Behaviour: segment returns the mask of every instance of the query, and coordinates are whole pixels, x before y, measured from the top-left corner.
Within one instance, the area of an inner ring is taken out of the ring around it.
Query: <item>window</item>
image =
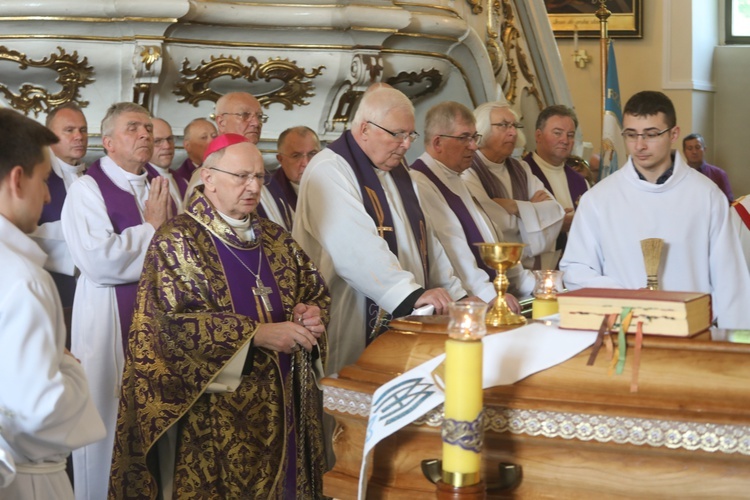
[[[750,44],[750,0],[725,0],[726,6],[726,44]]]

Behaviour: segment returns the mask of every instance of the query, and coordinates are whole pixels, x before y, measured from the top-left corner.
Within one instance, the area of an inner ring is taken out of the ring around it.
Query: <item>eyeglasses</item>
[[[523,128],[523,124],[519,122],[514,122],[502,121],[504,122],[496,123],[491,123],[492,126],[496,126],[504,130],[506,130],[509,128],[521,129]]]
[[[291,159],[296,162],[298,162],[305,158],[309,161],[320,151],[315,151],[311,151],[307,153],[294,153],[290,155],[282,153],[278,153]]]
[[[266,123],[268,119],[268,115],[261,113],[246,112],[240,113],[233,113],[225,112],[220,115],[232,115],[240,117],[241,121],[248,122],[253,116],[261,123]]]
[[[408,139],[413,142],[419,137],[419,133],[415,131],[409,132],[394,132],[387,129],[371,121],[367,121],[367,123],[373,125],[378,128],[384,131],[392,136],[402,142]]]
[[[238,180],[240,184],[244,184],[248,183],[252,180],[254,180],[260,184],[265,185],[270,181],[271,176],[264,173],[263,174],[245,173],[237,173],[224,170],[214,167],[208,167],[209,169],[221,172],[230,175],[234,177]]]
[[[466,135],[456,136],[443,134],[439,134],[439,137],[445,137],[455,139],[460,141],[464,144],[468,144],[471,142],[477,143],[482,139],[482,135],[478,133],[474,133],[473,135]]]
[[[154,140],[154,146],[159,147],[166,143],[173,145],[175,144],[175,140],[174,136],[168,136],[170,137],[163,138],[159,138]]]
[[[674,128],[675,127],[670,127],[660,131],[656,130],[649,130],[643,133],[637,133],[631,130],[627,130],[622,132],[621,134],[625,141],[630,142],[636,142],[640,136],[644,141],[648,142],[652,142],[656,140],[661,136]]]

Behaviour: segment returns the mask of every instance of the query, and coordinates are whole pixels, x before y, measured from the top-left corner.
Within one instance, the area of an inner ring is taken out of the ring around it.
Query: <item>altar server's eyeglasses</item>
[[[209,169],[221,172],[232,176],[237,179],[239,184],[248,184],[251,180],[255,180],[259,184],[266,185],[269,183],[271,176],[266,174],[242,173],[237,173],[224,170],[214,167],[208,167]]]
[[[500,128],[505,131],[506,130],[510,128],[521,129],[523,128],[523,124],[519,122],[514,122],[502,121],[504,122],[495,123],[491,123],[492,126],[495,126]]]
[[[402,142],[408,139],[413,142],[419,137],[419,133],[415,131],[409,132],[394,132],[383,127],[371,121],[366,122],[382,130]]]
[[[257,119],[259,123],[266,123],[268,119],[268,115],[261,113],[246,112],[240,113],[231,113],[227,112],[225,113],[221,113],[221,115],[232,115],[240,117],[241,121],[248,122],[253,116]]]
[[[460,141],[465,145],[471,142],[477,143],[482,139],[482,134],[476,133],[472,135],[464,135],[456,136],[443,134],[439,134],[439,137],[445,137],[455,139]]]
[[[625,141],[630,142],[636,142],[640,136],[644,141],[648,142],[652,142],[656,140],[661,136],[674,128],[672,126],[661,131],[654,129],[648,130],[643,133],[636,133],[635,131],[629,130],[623,131],[621,134]]]

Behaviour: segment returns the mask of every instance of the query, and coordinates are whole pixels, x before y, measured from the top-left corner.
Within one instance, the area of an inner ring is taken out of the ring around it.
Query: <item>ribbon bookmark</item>
[[[621,314],[622,319],[618,335],[618,348],[619,354],[616,368],[616,372],[618,375],[623,373],[625,364],[627,346],[626,335],[632,319],[633,313],[632,308],[628,307],[623,307]]]
[[[635,341],[635,348],[633,361],[630,392],[638,392],[638,377],[643,337],[643,322],[638,320]]]

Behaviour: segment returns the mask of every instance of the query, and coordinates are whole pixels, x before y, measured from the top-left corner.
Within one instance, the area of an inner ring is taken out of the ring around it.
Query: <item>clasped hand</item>
[[[259,326],[254,338],[254,345],[289,354],[294,353],[300,346],[310,353],[317,344],[317,340],[325,330],[320,317],[320,310],[317,306],[302,304],[298,304],[294,307],[292,320],[279,323],[264,323]]]

